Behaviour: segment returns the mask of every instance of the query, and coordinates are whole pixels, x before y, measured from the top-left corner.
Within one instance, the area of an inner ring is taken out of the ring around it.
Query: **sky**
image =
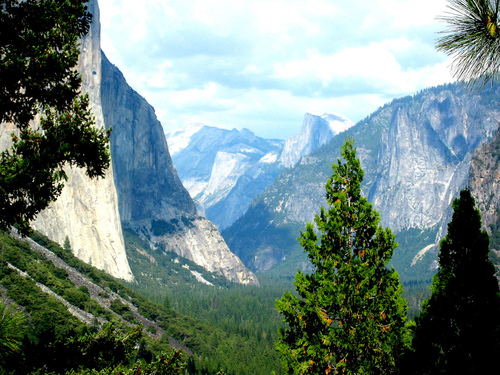
[[[284,139],[298,132],[305,113],[337,113],[357,122],[394,98],[413,94],[425,88],[453,81],[449,69],[450,62],[445,55],[436,51],[434,47],[438,33],[447,26],[436,18],[445,14],[446,0],[179,0],[100,0],[101,46],[110,61],[121,70],[130,86],[146,98],[153,107],[166,133],[197,123],[229,129],[249,128],[259,137]]]

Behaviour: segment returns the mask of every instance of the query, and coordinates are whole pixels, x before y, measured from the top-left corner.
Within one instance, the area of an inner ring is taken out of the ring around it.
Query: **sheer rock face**
[[[471,156],[475,149],[492,135],[500,118],[499,107],[483,105],[480,96],[469,95],[457,87],[451,90],[442,87],[430,90],[416,97],[391,103],[348,131],[355,142],[365,173],[365,182],[363,188],[369,199],[380,213],[383,225],[388,226],[396,232],[411,228],[427,228],[440,223],[449,211],[450,203],[467,181]],[[294,202],[286,201],[287,216],[303,222],[310,220],[310,215],[302,206],[294,207]],[[300,171],[307,170],[312,171],[319,163],[324,163],[323,156],[313,155],[307,160],[303,160],[295,170]],[[293,181],[290,185],[290,190],[303,187],[306,182],[320,186],[327,182],[312,178],[307,181]],[[324,188],[321,195],[312,198],[317,202],[316,207],[323,203]],[[301,172],[308,176],[315,176],[311,173]]]
[[[469,181],[468,185],[476,201],[476,207],[480,210],[484,229],[491,235],[493,231],[498,231],[500,226],[499,222],[500,202],[500,194],[497,193],[500,191],[500,133],[497,133],[493,140],[478,147],[472,158],[470,168]],[[491,249],[500,255],[500,248],[493,248]]]
[[[112,169],[108,171],[104,179],[90,180],[82,169],[73,168],[67,170],[68,181],[60,197],[50,207],[40,214],[32,226],[58,243],[63,244],[66,237],[70,240],[71,247],[76,256],[88,263],[105,271],[115,277],[130,281],[134,280],[126,255],[118,209],[118,204]],[[93,113],[98,127],[104,127],[104,122],[101,104],[101,60],[100,37],[99,10],[96,0],[91,0],[88,4],[89,11],[93,14],[93,20],[89,34],[81,42],[82,52],[80,56],[78,68],[82,75],[82,92],[88,93]]]
[[[490,117],[477,122],[472,116],[481,111],[478,98],[458,95],[448,89],[437,93],[429,93],[421,99],[417,108],[410,106],[396,106],[392,108],[387,130],[383,132],[376,161],[377,175],[368,195],[381,214],[383,224],[389,226],[396,232],[411,228],[426,228],[440,223],[448,211],[451,203],[467,180],[471,156],[477,146],[488,138],[496,127],[496,122],[499,117],[498,108],[490,113]]]
[[[127,225],[141,220],[154,219],[169,220],[182,215],[196,215],[196,208],[187,191],[183,186],[174,168],[168,149],[162,126],[156,117],[154,110],[143,97],[130,88],[122,74],[103,54],[102,102],[106,127],[112,128],[111,143],[111,150],[114,164],[115,180],[118,191],[120,215],[123,223]]]
[[[303,122],[302,126],[298,134],[288,138],[284,146],[280,159],[281,163],[288,168],[295,166],[302,156],[307,155],[328,142],[337,134],[348,129],[354,125],[352,121],[340,115],[329,114],[325,114],[318,116],[306,113]]]
[[[448,85],[427,90],[415,96],[396,100],[380,109],[346,132],[355,142],[364,172],[363,192],[380,212],[382,225],[390,227],[396,233],[413,229],[442,228],[436,239],[437,243],[450,217],[450,203],[467,183],[471,159],[474,150],[491,136],[497,128],[500,117],[500,110],[497,98],[499,87],[486,88],[480,93],[470,94],[457,85]],[[254,201],[245,215],[232,226],[224,231],[224,237],[233,251],[253,269],[261,271],[258,258],[275,254],[274,258],[284,260],[293,256],[273,236],[290,227],[290,243],[307,221],[311,221],[321,205],[325,205],[324,186],[331,174],[331,164],[339,156],[344,134],[333,138],[331,142],[317,152],[305,157],[293,168],[282,173],[271,186]],[[259,215],[257,211],[266,212],[266,222],[261,231],[254,221]],[[280,241],[285,242],[282,235]]]
[[[258,280],[229,249],[215,226],[207,220],[198,217],[194,202],[182,184],[172,163],[163,129],[156,117],[154,110],[138,93],[132,90],[119,70],[103,56],[102,101],[106,127],[112,127],[111,146],[116,187],[118,192],[119,209],[123,225],[131,229],[148,241],[151,246],[174,252],[202,266],[208,270],[222,275],[231,281],[244,284],[258,284]]]

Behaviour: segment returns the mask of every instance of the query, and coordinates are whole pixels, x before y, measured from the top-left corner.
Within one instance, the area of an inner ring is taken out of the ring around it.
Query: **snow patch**
[[[187,126],[186,128],[177,130],[171,133],[167,133],[166,136],[168,146],[171,157],[172,156],[184,149],[188,146],[191,140],[192,136],[201,130],[205,125],[200,123],[195,123]]]
[[[263,156],[259,161],[259,163],[265,163],[270,164],[275,163],[278,159],[278,153],[276,152],[270,152]]]

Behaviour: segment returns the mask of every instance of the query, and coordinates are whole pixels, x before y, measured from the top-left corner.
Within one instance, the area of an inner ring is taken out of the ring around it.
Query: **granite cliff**
[[[340,115],[330,114],[324,114],[320,116],[306,113],[304,117],[302,127],[297,134],[289,137],[286,141],[280,157],[280,163],[289,168],[294,167],[302,156],[310,154],[318,148],[327,143],[337,134],[350,128],[354,123],[348,119]]]
[[[32,226],[60,244],[64,243],[65,237],[69,239],[73,251],[79,258],[92,265],[107,272],[113,276],[129,281],[134,279],[127,260],[118,209],[118,202],[114,180],[114,174],[112,168],[107,172],[106,179],[90,180],[81,169],[72,168],[67,171],[68,181],[59,199],[38,216]],[[91,0],[87,5],[93,16],[93,20],[89,34],[81,42],[81,54],[79,60],[78,69],[82,76],[82,92],[88,93],[97,127],[104,127],[104,121],[101,103],[101,57],[99,11],[97,0]]]
[[[394,100],[345,132],[335,137],[325,146],[300,161],[294,168],[284,171],[268,189],[253,201],[247,213],[223,234],[230,247],[251,269],[262,271],[280,265],[294,271],[298,267],[304,266],[304,259],[295,239],[307,221],[312,221],[320,206],[324,204],[324,185],[332,173],[330,164],[340,156],[340,148],[346,136],[353,138],[365,172],[363,191],[381,214],[382,224],[389,227],[404,239],[395,254],[400,272],[410,272],[411,267],[416,267],[429,251],[435,250],[442,231],[449,218],[451,201],[467,183],[470,161],[474,150],[491,136],[497,128],[500,117],[500,109],[497,99],[499,91],[498,86],[489,87],[476,94],[470,94],[457,85],[447,85],[426,90],[414,96]],[[432,267],[432,257],[428,257],[427,267]]]
[[[131,88],[117,67],[111,64],[103,53],[102,60],[101,98],[106,128],[112,128],[111,147],[115,182],[118,194],[119,209],[122,224],[150,243],[151,247],[165,251],[172,251],[202,266],[208,270],[225,276],[228,280],[243,284],[255,284],[259,282],[254,274],[245,267],[239,258],[230,251],[216,227],[208,220],[198,216],[194,202],[180,181],[171,159],[163,129],[156,117],[154,110],[147,101]]]
[[[208,220],[198,217],[194,203],[180,181],[171,160],[163,130],[155,115],[153,108],[127,84],[121,72],[107,60],[100,47],[100,34],[99,11],[97,0],[90,0],[87,5],[93,17],[90,33],[81,42],[81,52],[78,67],[83,79],[82,91],[89,94],[97,127],[113,128],[111,140],[112,167],[108,172],[105,179],[89,180],[80,169],[68,169],[68,181],[59,199],[40,215],[33,224],[34,228],[61,244],[68,238],[74,253],[82,260],[119,278],[129,281],[134,280],[126,255],[122,229],[122,225],[133,230],[136,234],[147,240],[152,248],[174,252],[234,282],[245,284],[257,284],[258,280],[229,249],[217,229]],[[9,130],[4,124],[2,145],[9,136]]]

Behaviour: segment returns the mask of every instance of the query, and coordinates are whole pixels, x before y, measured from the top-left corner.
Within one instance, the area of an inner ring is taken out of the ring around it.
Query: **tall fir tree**
[[[333,167],[333,175],[326,184],[326,198],[329,208],[322,207],[315,219],[316,229],[310,222],[299,239],[314,268],[313,273],[305,274],[300,271],[296,274],[295,283],[299,297],[287,292],[277,303],[277,308],[290,328],[280,330],[280,336],[276,346],[280,353],[285,372],[291,374],[397,374],[398,362],[408,343],[408,335],[406,325],[406,303],[401,296],[402,291],[398,274],[387,266],[397,245],[389,228],[385,229],[379,225],[380,218],[378,213],[361,193],[361,183],[363,179],[363,172],[352,141],[348,139],[342,148],[343,161],[339,160]],[[319,242],[316,230],[322,235]]]
[[[494,275],[495,270],[488,257],[489,247],[489,239],[487,233],[481,230],[481,217],[469,190],[462,190],[459,199],[455,199],[452,205],[454,212],[451,221],[448,225],[448,233],[440,243],[439,269],[433,280],[431,298],[423,304],[422,311],[416,319],[415,335],[413,341],[413,357],[406,372],[417,374],[471,374],[492,373],[493,369],[498,368],[497,358],[500,353],[500,302],[498,281]]]

